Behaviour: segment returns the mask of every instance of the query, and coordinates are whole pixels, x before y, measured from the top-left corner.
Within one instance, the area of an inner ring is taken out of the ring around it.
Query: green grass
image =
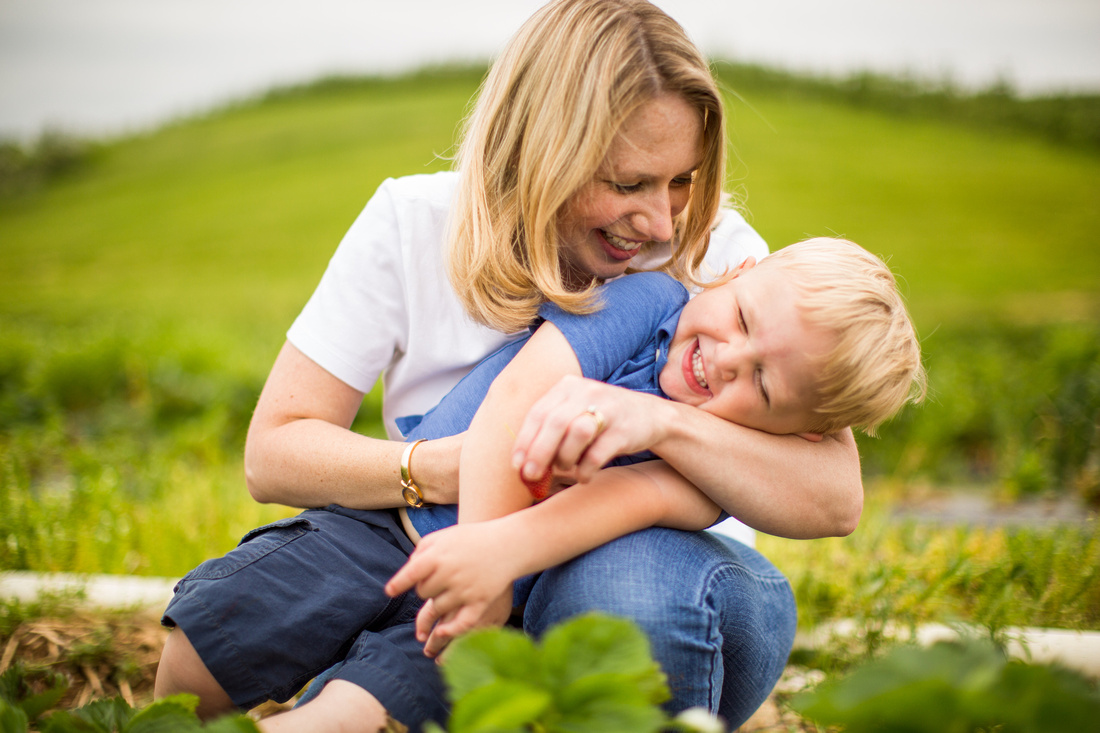
[[[0,194],[0,568],[177,575],[232,546],[247,529],[291,510],[255,505],[244,490],[240,455],[250,411],[287,327],[310,294],[341,236],[383,177],[446,169],[461,116],[480,79],[479,70],[457,70],[394,80],[337,81],[274,94],[137,137],[92,144],[75,153],[63,144],[48,148],[42,176],[25,159]],[[1100,250],[1092,241],[1100,226],[1100,152],[1022,128],[947,118],[755,81],[736,69],[725,80],[741,96],[731,100],[732,182],[744,194],[751,219],[774,247],[818,234],[844,234],[887,257],[901,276],[924,341],[934,391],[930,404],[883,428],[884,438],[861,443],[868,471],[905,480],[1000,483],[1022,493],[1058,488],[1088,493],[1100,485]],[[1074,580],[1071,567],[1098,567],[1096,529],[1014,534],[894,526],[873,506],[856,536],[809,545],[762,538],[762,546],[793,576],[805,619],[885,613],[904,618],[962,617],[991,624],[1024,622],[1099,628],[1096,574]],[[378,394],[373,394],[355,428],[378,435]],[[941,595],[913,599],[922,583],[935,585]]]
[[[861,631],[849,640],[853,648],[830,650],[850,656],[841,661],[873,653],[888,642],[889,624],[906,628],[929,622],[978,624],[995,634],[1007,628],[1032,626],[1073,629],[1100,629],[1100,524],[1095,519],[1078,525],[1040,527],[940,525],[893,519],[892,508],[906,487],[878,482],[869,487],[867,506],[859,528],[850,537],[815,540],[811,543],[760,535],[757,547],[790,578],[800,612],[800,628],[810,628],[832,619],[853,619]]]

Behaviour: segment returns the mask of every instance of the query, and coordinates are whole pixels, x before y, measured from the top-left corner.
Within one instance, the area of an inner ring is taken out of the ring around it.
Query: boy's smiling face
[[[796,304],[799,295],[795,286],[784,277],[782,266],[768,265],[756,267],[751,259],[741,265],[737,276],[726,284],[703,291],[684,307],[670,346],[669,359],[658,377],[661,388],[670,399],[692,405],[738,424],[776,434],[805,432],[811,423],[816,402],[814,384],[817,363],[831,345],[833,336],[827,329],[806,324]]]

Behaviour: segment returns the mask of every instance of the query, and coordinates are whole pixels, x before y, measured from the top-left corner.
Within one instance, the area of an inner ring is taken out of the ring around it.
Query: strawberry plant
[[[537,643],[515,629],[492,629],[477,631],[455,641],[445,656],[442,669],[453,707],[448,726],[449,733],[643,733],[670,730],[723,730],[720,724],[708,715],[698,716],[698,710],[672,721],[658,705],[669,697],[665,676],[651,656],[646,636],[630,621],[594,613],[580,616],[553,628]],[[428,733],[443,733],[436,724],[426,726]]]
[[[96,700],[73,710],[51,710],[63,697],[70,684],[66,676],[49,672],[43,677],[29,672],[21,665],[15,665],[0,676],[0,733],[27,733],[34,730],[43,733],[189,733],[193,731],[212,733],[257,733],[258,729],[252,719],[245,715],[228,716],[203,725],[195,715],[198,698],[192,695],[176,695],[159,700],[141,709],[132,707],[120,697]]]
[[[990,642],[973,640],[959,643],[939,643],[928,648],[900,647],[881,658],[861,666],[848,677],[827,682],[814,690],[796,697],[791,704],[799,713],[821,724],[842,726],[846,733],[871,733],[888,730],[903,733],[977,733],[994,730],[1003,733],[1052,733],[1093,730],[1100,719],[1100,698],[1095,683],[1065,668],[1008,660],[1002,649]]]

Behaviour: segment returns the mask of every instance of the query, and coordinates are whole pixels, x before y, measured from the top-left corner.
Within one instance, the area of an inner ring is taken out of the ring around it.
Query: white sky
[[[47,126],[83,134],[114,134],[155,124],[273,86],[337,72],[392,72],[439,61],[490,58],[542,0],[386,0],[0,0],[0,137],[32,137]],[[948,76],[965,85],[984,85],[1003,77],[1025,92],[1067,88],[1100,91],[1100,0],[733,0],[657,0],[711,56],[762,62],[798,70],[842,72],[864,69],[908,73],[938,79]]]

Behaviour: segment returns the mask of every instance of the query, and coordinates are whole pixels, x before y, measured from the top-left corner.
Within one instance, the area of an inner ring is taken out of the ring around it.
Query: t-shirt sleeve
[[[368,392],[399,350],[404,350],[407,337],[405,290],[398,223],[387,181],[383,183],[354,222],[332,257],[318,286],[287,334],[288,340],[305,355],[346,384],[362,392]]]
[[[593,313],[582,315],[570,314],[551,303],[543,304],[539,315],[556,326],[568,340],[581,365],[583,377],[604,381],[625,362],[633,358],[645,345],[653,340],[658,328],[687,302],[687,292],[681,284],[663,273],[646,272],[623,276],[604,284],[598,291],[601,307]]]

